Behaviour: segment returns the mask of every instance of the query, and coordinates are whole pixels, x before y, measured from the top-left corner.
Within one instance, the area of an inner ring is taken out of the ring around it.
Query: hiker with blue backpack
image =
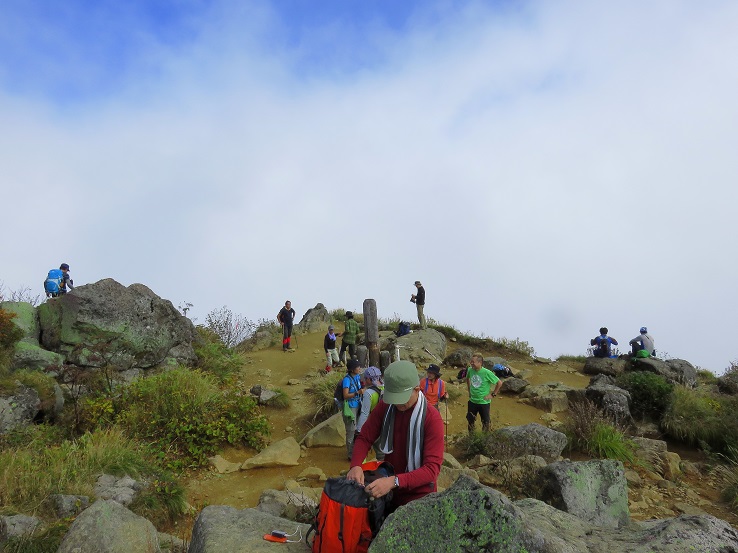
[[[347,373],[341,383],[343,399],[343,418],[346,434],[346,443],[348,459],[351,459],[353,448],[358,416],[362,401],[362,396],[365,390],[363,389],[360,374],[361,370],[361,366],[358,360],[354,359],[350,359],[347,364]]]
[[[48,273],[47,278],[44,282],[44,287],[47,298],[55,298],[68,292],[73,290],[73,281],[69,273],[69,265],[66,263],[62,263],[58,269],[53,269]]]
[[[610,358],[612,354],[611,345],[618,345],[618,340],[608,336],[608,329],[604,327],[599,328],[600,335],[590,340],[591,346],[594,346],[593,355],[594,357],[603,358]]]

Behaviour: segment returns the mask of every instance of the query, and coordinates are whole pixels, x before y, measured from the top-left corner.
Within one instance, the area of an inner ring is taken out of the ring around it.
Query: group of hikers
[[[645,358],[655,356],[654,338],[648,332],[648,328],[644,326],[640,328],[639,335],[629,341],[631,348],[630,356],[640,358]],[[594,357],[603,358],[617,357],[612,347],[619,345],[617,340],[608,335],[608,328],[604,327],[599,329],[600,334],[589,341],[592,348],[592,354]]]

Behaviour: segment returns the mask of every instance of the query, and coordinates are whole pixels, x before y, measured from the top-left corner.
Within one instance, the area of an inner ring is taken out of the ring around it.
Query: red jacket
[[[437,480],[443,460],[444,446],[444,426],[439,412],[428,405],[425,423],[422,457],[422,466],[411,472],[407,472],[407,438],[412,409],[402,412],[396,409],[393,440],[394,448],[393,453],[387,454],[384,460],[390,463],[398,476],[400,487],[394,490],[393,504],[400,506],[437,490]],[[353,452],[350,467],[360,466],[373,444],[379,437],[386,412],[389,406],[381,399],[372,412],[354,442]]]

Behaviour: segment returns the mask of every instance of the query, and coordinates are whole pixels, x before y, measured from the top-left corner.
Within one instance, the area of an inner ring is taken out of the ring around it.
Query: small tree
[[[234,347],[252,335],[255,329],[255,324],[244,316],[236,314],[226,306],[221,307],[223,308],[212,310],[206,317],[206,328],[212,331],[219,337],[226,347]]]

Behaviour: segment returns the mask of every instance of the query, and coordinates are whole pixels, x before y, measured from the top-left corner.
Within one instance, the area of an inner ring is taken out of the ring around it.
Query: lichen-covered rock
[[[426,496],[397,509],[385,522],[369,549],[369,553],[450,553],[471,552],[519,553],[526,550],[525,546],[527,533],[523,527],[518,511],[505,496],[466,477],[461,477],[452,487],[443,492]]]
[[[55,507],[56,513],[59,518],[65,518],[76,515],[80,512],[89,507],[90,503],[89,497],[78,495],[71,495],[55,494],[49,497],[53,502]]]
[[[194,327],[191,321],[180,314],[170,301],[164,300],[141,283],[125,287],[110,278],[78,287],[72,292],[39,306],[38,311],[41,330],[40,340],[43,347],[64,355],[68,362],[81,367],[99,367],[107,364],[121,371],[133,368],[148,368],[176,363],[192,364],[196,359],[192,345],[195,336]]]
[[[57,553],[128,553],[132,552],[143,553],[160,553],[157,532],[153,524],[144,518],[133,513],[116,501],[100,499],[76,518],[62,541]]]
[[[16,380],[16,388],[14,392],[5,396],[0,396],[0,435],[4,434],[12,430],[26,426],[32,423],[34,419],[39,412],[41,403],[39,395],[36,390]]]
[[[627,524],[630,520],[628,505],[627,484],[625,478],[623,465],[620,461],[608,460],[597,460],[584,462],[563,461],[549,464],[538,472],[540,491],[539,498],[557,508],[567,512],[598,526],[621,527]]]
[[[529,386],[529,382],[523,379],[515,377],[510,377],[512,378],[505,379],[500,390],[501,393],[512,394],[520,394]]]
[[[29,516],[20,514],[18,515],[0,516],[0,551],[3,550],[2,546],[6,541],[14,538],[19,539],[29,538],[33,536],[36,531],[41,529],[43,525],[41,519],[34,516]]]
[[[49,369],[53,371],[58,371],[64,363],[64,357],[57,353],[52,352],[42,348],[38,344],[22,341],[16,344],[11,365],[11,370],[18,370],[24,369],[33,370],[42,370]]]
[[[573,388],[557,381],[534,386],[529,386],[522,392],[521,397],[530,399],[532,404],[536,407],[547,412],[552,413],[562,412],[568,410],[569,406],[569,394],[574,392]]]
[[[631,396],[629,392],[616,386],[609,384],[605,384],[602,380],[598,380],[594,384],[590,384],[587,388],[585,392],[586,397],[602,409],[604,413],[621,423],[629,423],[632,418],[630,410],[630,404]]]
[[[113,475],[103,474],[97,480],[94,489],[95,496],[100,499],[111,500],[115,501],[125,506],[130,505],[145,486],[145,484],[134,479],[129,476],[117,477]]]
[[[27,343],[38,345],[39,341],[40,329],[36,308],[32,304],[25,302],[17,302],[5,301],[0,303],[0,308],[7,312],[16,314],[12,322],[24,333],[20,341]]]
[[[690,363],[684,360],[674,359],[667,361],[663,361],[657,358],[633,358],[628,370],[633,371],[642,371],[651,372],[662,376],[669,382],[683,385],[689,387],[695,387],[697,383],[696,370]]]
[[[469,367],[473,353],[472,349],[467,347],[462,347],[446,356],[443,360],[443,364],[448,366],[457,367]]]
[[[439,360],[444,359],[446,352],[447,343],[444,335],[436,330],[431,328],[423,330],[417,330],[412,333],[399,337],[392,334],[385,337],[380,337],[380,349],[388,351],[394,356],[396,345],[400,345],[401,359],[405,360],[409,360],[417,365],[419,371],[424,370],[428,364],[433,363],[438,364]]]

